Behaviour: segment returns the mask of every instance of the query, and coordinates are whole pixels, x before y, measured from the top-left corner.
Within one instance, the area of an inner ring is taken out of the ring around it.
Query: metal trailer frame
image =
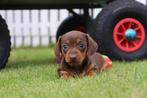
[[[68,8],[66,9],[71,8],[96,8],[101,7],[105,5],[110,2],[115,1],[113,0],[80,0],[82,1],[76,0],[1,0],[0,3],[0,9],[64,9]]]

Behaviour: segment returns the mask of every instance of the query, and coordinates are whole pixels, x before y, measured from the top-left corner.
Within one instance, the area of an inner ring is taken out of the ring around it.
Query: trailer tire
[[[96,36],[97,40],[99,40],[99,41],[101,48],[100,52],[101,52],[107,55],[113,59],[122,60],[133,60],[144,59],[147,55],[147,12],[147,8],[142,4],[134,0],[117,0],[115,1],[114,1],[104,8],[96,18],[94,24],[96,32],[94,36]],[[128,37],[127,33],[125,32],[129,32],[130,35],[135,37],[134,38],[133,40],[130,40],[131,37]],[[130,28],[136,35],[134,36],[132,32],[131,34],[129,30]],[[139,29],[137,31],[137,27],[138,25]],[[121,32],[121,35],[117,34]],[[140,38],[138,37],[141,36]]]
[[[0,69],[4,68],[8,60],[10,54],[11,46],[10,37],[8,27],[5,21],[0,14]]]
[[[60,36],[64,34],[67,32],[74,30],[78,30],[79,31],[87,33],[86,32],[86,20],[87,18],[82,15],[79,15],[75,16],[71,16],[67,18],[62,22],[58,28],[56,35],[56,41],[59,37]]]

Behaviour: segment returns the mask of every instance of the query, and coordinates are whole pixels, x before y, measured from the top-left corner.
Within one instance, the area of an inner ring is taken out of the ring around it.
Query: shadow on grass
[[[12,61],[10,60],[6,66],[6,69],[12,69],[15,68],[13,69],[17,68],[15,69],[22,68],[29,67],[29,66],[33,68],[33,67],[38,66],[56,66],[55,58],[43,58],[45,59],[37,60],[39,59],[25,60],[26,59],[22,60],[18,60]]]

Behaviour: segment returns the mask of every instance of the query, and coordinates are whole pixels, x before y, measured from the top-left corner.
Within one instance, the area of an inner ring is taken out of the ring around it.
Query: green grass
[[[113,68],[102,73],[94,77],[90,77],[78,78],[68,80],[64,80],[60,79],[59,78],[57,74],[57,66],[54,62],[54,53],[52,48],[41,48],[31,49],[27,48],[29,49],[16,49],[12,50],[10,58],[8,63],[5,69],[0,71],[0,98],[147,98],[147,61],[124,62],[113,62]]]

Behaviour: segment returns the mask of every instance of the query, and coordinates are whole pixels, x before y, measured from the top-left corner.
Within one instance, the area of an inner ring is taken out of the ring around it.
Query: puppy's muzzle
[[[68,64],[72,66],[76,66],[81,64],[80,60],[78,59],[78,55],[75,53],[71,53],[71,55],[70,53],[68,57],[69,59]]]

